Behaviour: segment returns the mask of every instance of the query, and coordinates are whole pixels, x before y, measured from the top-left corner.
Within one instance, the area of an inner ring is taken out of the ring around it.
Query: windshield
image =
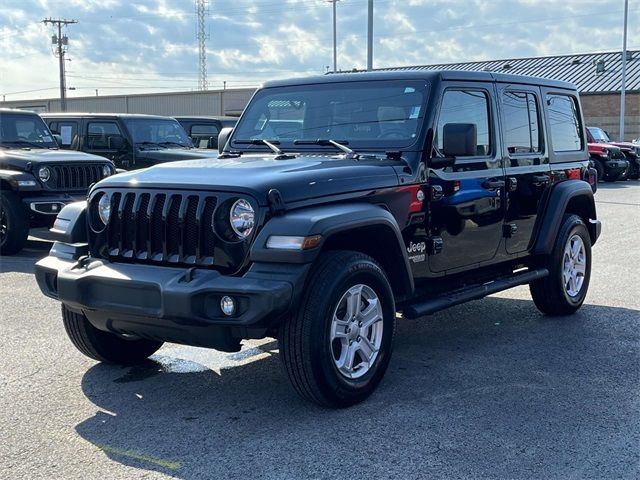
[[[135,144],[142,145],[156,145],[162,147],[193,147],[192,143],[181,125],[175,120],[152,119],[125,119],[124,122],[132,137]]]
[[[589,127],[588,129],[591,134],[597,142],[610,142],[610,140],[608,136],[605,131],[604,132],[601,128]]]
[[[258,92],[245,110],[234,131],[231,146],[241,150],[267,150],[266,146],[258,141],[248,146],[241,140],[274,140],[284,150],[302,150],[300,140],[330,139],[345,144],[354,149],[368,148],[375,149],[406,148],[412,146],[418,138],[424,114],[427,94],[425,82],[404,80],[331,83],[267,88]],[[321,144],[323,149],[335,151],[334,146]],[[307,144],[306,148],[319,148],[317,143],[312,147]]]
[[[30,147],[43,148],[55,148],[57,145],[45,123],[40,117],[34,114],[30,115],[0,112],[0,144],[6,146]]]

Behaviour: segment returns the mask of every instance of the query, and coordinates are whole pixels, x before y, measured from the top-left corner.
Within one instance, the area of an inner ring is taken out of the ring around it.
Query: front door
[[[434,147],[433,156],[443,156],[443,126],[449,123],[470,123],[476,125],[477,137],[475,156],[457,157],[454,167],[428,169],[428,180],[430,187],[441,188],[443,195],[441,199],[432,201],[428,223],[428,234],[431,244],[442,247],[439,253],[432,251],[428,258],[429,270],[433,273],[471,268],[480,263],[493,261],[501,242],[504,217],[504,190],[505,182],[499,138],[496,106],[494,102],[494,85],[473,82],[466,86],[459,83],[444,90],[434,133]]]

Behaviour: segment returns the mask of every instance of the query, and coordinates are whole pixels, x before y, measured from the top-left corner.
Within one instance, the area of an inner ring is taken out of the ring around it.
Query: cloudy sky
[[[68,27],[69,44],[67,68],[69,96],[101,95],[158,91],[180,91],[196,89],[198,82],[197,69],[196,14],[193,0],[2,0],[0,11],[0,95],[6,95],[6,100],[57,97],[58,67],[50,46],[51,27],[39,22],[47,16],[74,19],[80,23]],[[409,65],[621,50],[623,0],[375,0],[374,66]],[[207,68],[210,88],[220,88],[225,80],[227,88],[254,86],[267,79],[323,73],[332,62],[332,9],[327,0],[210,0],[207,24],[210,37],[207,43]],[[366,66],[367,0],[340,0],[338,4],[338,68],[343,69]],[[630,0],[628,48],[640,50],[640,0]]]

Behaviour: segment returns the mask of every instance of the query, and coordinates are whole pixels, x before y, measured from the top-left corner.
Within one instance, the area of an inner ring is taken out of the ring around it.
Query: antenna
[[[207,90],[208,86],[206,62],[206,40],[210,39],[205,27],[205,23],[206,17],[209,13],[208,4],[208,0],[196,0],[195,2],[197,17],[197,32],[196,37],[198,41],[199,55],[199,64],[198,71],[199,75],[198,80],[198,90]]]

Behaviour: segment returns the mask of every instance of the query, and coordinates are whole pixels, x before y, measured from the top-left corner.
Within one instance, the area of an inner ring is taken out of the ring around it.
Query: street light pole
[[[373,69],[373,0],[368,0],[368,34],[367,57],[367,70],[370,71]]]
[[[625,101],[626,79],[627,48],[627,37],[628,15],[628,0],[625,0],[624,14],[623,41],[621,84],[621,96],[620,119],[620,141],[624,142],[625,116]]]
[[[328,0],[332,3],[333,13],[333,73],[337,72],[337,20],[336,5],[339,0]]]

